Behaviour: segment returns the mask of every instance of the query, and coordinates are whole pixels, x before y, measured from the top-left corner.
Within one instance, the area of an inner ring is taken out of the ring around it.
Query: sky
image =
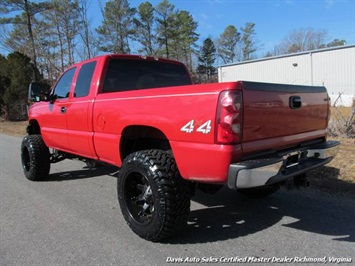
[[[198,44],[202,45],[204,39],[210,37],[215,41],[228,25],[233,25],[239,30],[248,22],[255,23],[256,38],[258,42],[259,51],[255,54],[258,58],[262,57],[269,51],[273,51],[275,46],[279,44],[291,31],[303,28],[312,28],[315,30],[327,30],[329,38],[326,42],[330,42],[334,39],[345,39],[347,45],[355,45],[355,0],[168,0],[179,10],[189,11],[198,24],[197,33],[200,34]],[[92,22],[92,27],[96,28],[102,24],[102,15],[100,9],[100,2],[105,4],[108,0],[88,0],[89,4],[89,17]],[[147,0],[128,0],[131,7],[136,7]],[[155,7],[162,0],[148,0]],[[6,50],[2,51],[0,46],[0,53],[6,53]],[[135,47],[131,47],[133,51]]]
[[[201,34],[199,44],[201,44],[206,37],[218,38],[228,25],[234,25],[238,30],[248,22],[255,22],[256,38],[259,42],[260,51],[259,57],[274,49],[275,45],[279,44],[285,36],[289,34],[292,30],[303,28],[312,28],[316,30],[325,30],[328,32],[329,42],[336,38],[346,40],[346,45],[355,44],[355,0],[168,0],[179,10],[189,11],[198,25],[197,33]],[[102,17],[99,11],[99,0],[91,0],[89,15],[93,21],[93,25],[100,25]],[[147,0],[129,0],[130,7],[136,7]],[[155,7],[162,0],[148,0]]]

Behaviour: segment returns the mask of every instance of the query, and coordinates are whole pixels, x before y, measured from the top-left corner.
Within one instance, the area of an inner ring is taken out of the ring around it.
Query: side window
[[[76,84],[74,92],[74,97],[83,97],[88,95],[89,93],[92,78],[94,70],[96,65],[96,61],[95,61],[84,64],[81,68],[76,82]]]
[[[62,75],[62,76],[59,81],[55,86],[53,94],[59,99],[64,98],[68,98],[70,89],[73,79],[76,70],[76,66],[75,68],[70,69]]]

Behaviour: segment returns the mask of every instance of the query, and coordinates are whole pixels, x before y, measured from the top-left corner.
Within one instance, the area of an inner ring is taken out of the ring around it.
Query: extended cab
[[[76,64],[64,72],[48,95],[43,94],[38,84],[30,84],[29,97],[34,102],[29,109],[28,135],[23,139],[21,150],[22,165],[27,178],[34,181],[45,180],[49,173],[51,164],[67,158],[79,158],[89,163],[95,162],[111,164],[119,167],[117,190],[122,213],[132,230],[143,238],[154,241],[160,240],[173,234],[186,221],[189,212],[191,192],[197,187],[209,192],[224,185],[248,195],[258,197],[273,193],[283,184],[292,180],[301,185],[307,182],[304,174],[310,170],[330,162],[336,154],[339,143],[326,140],[326,130],[330,114],[328,96],[325,87],[316,87],[258,83],[245,81],[194,85],[186,68],[182,63],[168,60],[128,55],[104,55]]]

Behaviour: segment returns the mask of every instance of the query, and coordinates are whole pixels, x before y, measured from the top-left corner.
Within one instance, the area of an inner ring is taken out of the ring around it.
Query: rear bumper
[[[228,187],[232,189],[258,187],[282,182],[290,178],[307,172],[330,162],[334,158],[338,151],[340,142],[336,141],[328,141],[323,143],[278,154],[276,156],[245,161],[238,163],[232,164],[229,166],[228,177]]]

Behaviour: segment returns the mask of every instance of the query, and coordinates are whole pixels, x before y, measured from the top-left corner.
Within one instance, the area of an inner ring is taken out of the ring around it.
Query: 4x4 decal
[[[208,120],[208,121],[204,123],[196,129],[196,132],[203,133],[203,134],[207,134],[211,132],[212,128],[211,123],[212,125],[212,121],[210,120]],[[191,120],[180,129],[181,132],[191,133],[194,132],[195,126],[195,121],[193,120]]]

